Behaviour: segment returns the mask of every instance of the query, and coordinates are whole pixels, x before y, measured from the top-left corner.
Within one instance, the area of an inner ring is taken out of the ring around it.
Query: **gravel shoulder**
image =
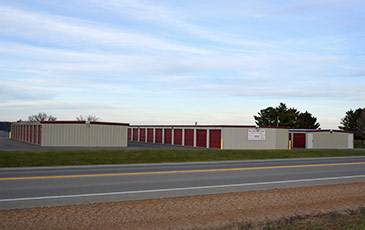
[[[349,210],[355,210],[365,206],[365,183],[352,183],[335,185],[281,189],[212,195],[197,196],[121,202],[65,206],[11,210],[0,210],[0,229],[123,229],[238,229],[242,226],[250,225],[257,228],[268,222],[299,216],[317,215],[332,212],[345,212]]]

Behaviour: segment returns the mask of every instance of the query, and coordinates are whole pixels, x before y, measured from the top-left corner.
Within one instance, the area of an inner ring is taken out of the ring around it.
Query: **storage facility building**
[[[128,142],[127,139],[127,131],[129,124],[125,123],[97,122],[75,121],[41,121],[43,122],[36,123],[20,122],[12,123],[11,127],[12,139],[29,143],[41,146],[58,147],[127,147]]]
[[[292,148],[318,149],[353,149],[354,132],[350,131],[334,130],[322,130],[300,129],[289,129],[289,139],[291,142]]]
[[[128,130],[128,141],[151,143],[164,144],[180,146],[186,146],[207,148],[230,149],[288,149],[288,136],[289,132],[287,127],[267,127],[245,126],[234,126],[222,125],[218,126],[212,125],[205,126],[201,125],[197,126],[169,125],[132,125]]]

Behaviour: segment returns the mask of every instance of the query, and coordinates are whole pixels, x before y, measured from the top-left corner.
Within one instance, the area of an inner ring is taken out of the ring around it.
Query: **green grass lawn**
[[[42,151],[0,151],[0,167],[16,167],[39,166],[56,166],[79,165],[114,164],[154,163],[175,162],[219,161],[236,160],[271,159],[295,158],[316,157],[351,156],[365,156],[365,150],[222,150],[200,149],[121,149],[117,150],[64,150]]]

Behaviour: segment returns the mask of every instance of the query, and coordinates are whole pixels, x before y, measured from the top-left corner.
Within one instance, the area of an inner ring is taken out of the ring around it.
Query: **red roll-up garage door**
[[[194,146],[194,130],[192,129],[185,129],[185,146]]]
[[[155,139],[155,143],[161,143],[162,145],[162,129],[156,129],[155,132],[155,136],[156,134]]]
[[[33,138],[33,144],[34,144],[38,143],[36,142],[37,136],[37,127],[39,127],[35,125],[34,127]]]
[[[33,143],[33,125],[30,125],[30,129],[29,134],[30,138],[29,136],[29,142],[32,143]]]
[[[128,141],[129,141],[133,140],[131,138],[131,128],[128,128]]]
[[[26,142],[29,142],[30,140],[30,126],[28,125],[26,125]]]
[[[174,129],[174,145],[182,145],[182,129]]]
[[[153,129],[147,129],[147,142],[153,143]]]
[[[172,130],[170,129],[165,129],[164,132],[164,144],[171,144],[172,142]]]
[[[202,147],[206,148],[207,146],[207,130],[197,130],[197,135],[196,139],[197,147]]]
[[[23,139],[22,139],[25,143],[26,141],[26,136],[27,138],[26,133],[26,125],[23,125]]]
[[[145,142],[145,135],[146,133],[145,128],[141,128],[140,131],[140,142]]]
[[[305,148],[306,146],[306,134],[304,133],[294,133],[293,138],[294,139],[293,146],[295,148]]]
[[[20,136],[20,140],[23,141],[24,141],[24,125],[20,125],[20,133],[21,131]]]
[[[138,141],[138,128],[133,128],[133,141]]]
[[[42,144],[42,140],[41,142],[42,138],[42,127],[40,124],[38,127],[38,145],[41,145]]]
[[[209,148],[221,148],[221,130],[210,130],[209,133]]]

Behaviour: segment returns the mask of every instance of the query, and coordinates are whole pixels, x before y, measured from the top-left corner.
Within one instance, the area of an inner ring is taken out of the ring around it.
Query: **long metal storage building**
[[[191,126],[183,125],[131,125],[128,130],[128,141],[163,144],[208,148],[233,149],[288,149],[288,127],[267,127],[245,126],[213,125],[206,126],[202,125]]]
[[[322,130],[300,129],[289,129],[289,139],[291,142],[292,148],[320,149],[353,149],[354,132],[350,131],[334,130]]]
[[[97,122],[75,121],[44,121],[37,123],[20,122],[12,123],[11,127],[12,139],[42,146],[63,147],[127,147],[128,142],[127,139],[127,131],[129,124],[125,123]]]

